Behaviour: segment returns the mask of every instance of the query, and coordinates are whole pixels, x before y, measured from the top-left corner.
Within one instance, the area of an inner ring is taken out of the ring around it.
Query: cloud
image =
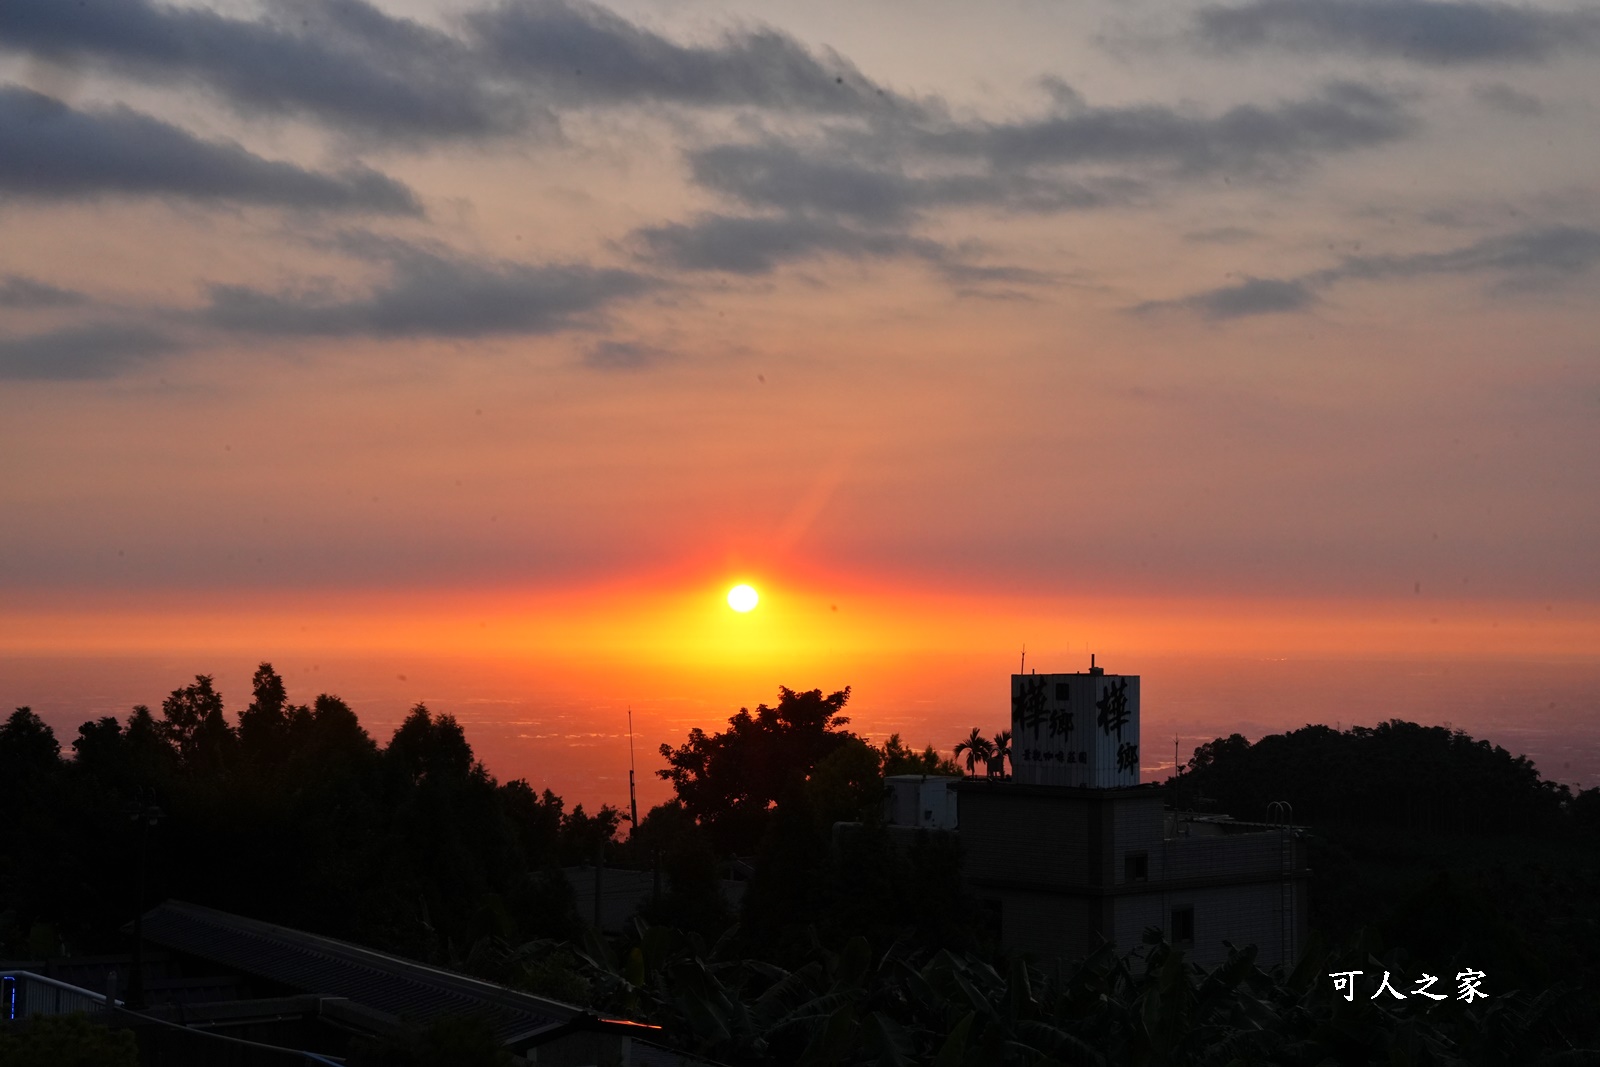
[[[829,125],[802,137],[765,136],[758,140],[705,146],[686,153],[694,183],[756,213],[706,212],[691,220],[641,229],[633,235],[647,259],[676,268],[753,275],[770,273],[781,263],[828,255],[857,259],[914,258],[935,267],[951,284],[1043,284],[1049,276],[1008,266],[987,266],[915,232],[921,219],[935,208],[974,207],[1011,212],[1057,212],[1126,204],[1147,197],[1155,182],[1176,182],[1203,171],[1275,174],[1314,155],[1380,144],[1411,129],[1411,119],[1394,99],[1365,87],[1337,83],[1307,97],[1267,107],[1242,106],[1211,116],[1162,107],[1094,108],[1060,85],[1052,95],[1064,111],[1039,119],[1000,124],[916,115]],[[1244,231],[1228,231],[1213,240],[1238,239]]]
[[[1265,279],[1251,277],[1235,284],[1202,292],[1178,301],[1146,303],[1134,310],[1140,313],[1176,308],[1194,311],[1209,319],[1222,320],[1256,315],[1304,310],[1315,302],[1316,298],[1310,287],[1302,281]]]
[[[928,154],[984,159],[997,171],[1066,165],[1155,164],[1187,172],[1274,170],[1315,156],[1354,150],[1393,141],[1411,130],[1415,124],[1396,99],[1371,88],[1351,83],[1335,83],[1308,97],[1267,106],[1241,105],[1211,117],[1156,105],[1108,108],[1088,107],[1039,119],[1010,123],[975,123],[930,130],[919,137],[920,148]]]
[[[167,196],[206,201],[227,201],[326,210],[419,215],[421,208],[408,187],[373,170],[357,167],[340,174],[327,174],[261,158],[235,144],[201,140],[179,128],[123,107],[103,112],[77,111],[50,97],[13,86],[0,86],[0,191],[44,199],[85,198],[112,194]]]
[[[1534,95],[1522,92],[1504,83],[1477,84],[1472,90],[1473,96],[1482,103],[1496,110],[1518,117],[1528,117],[1539,114],[1544,110],[1544,105],[1540,98]]]
[[[922,200],[915,182],[900,173],[866,167],[832,157],[825,149],[803,150],[800,146],[767,140],[757,144],[720,144],[689,153],[692,176],[698,184],[754,207],[820,211],[878,225],[900,224],[908,221]]]
[[[1186,233],[1183,238],[1187,243],[1206,244],[1233,244],[1244,243],[1258,239],[1260,234],[1252,229],[1236,226],[1222,226]]]
[[[137,362],[176,351],[181,346],[164,334],[144,327],[99,323],[14,339],[0,340],[0,380],[79,380],[111,377]]]
[[[1286,279],[1248,278],[1237,284],[1204,291],[1177,299],[1142,303],[1131,309],[1136,315],[1172,310],[1189,310],[1217,320],[1273,313],[1300,311],[1316,304],[1318,291],[1348,280],[1368,281],[1459,275],[1492,274],[1500,276],[1493,289],[1504,294],[1542,289],[1556,282],[1585,274],[1600,263],[1600,231],[1578,227],[1561,226],[1527,230],[1493,237],[1445,252],[1349,257],[1332,267]]]
[[[692,222],[636,230],[632,237],[646,260],[676,269],[720,272],[745,276],[763,276],[788,263],[837,256],[854,261],[901,259],[917,260],[968,295],[995,296],[983,286],[1035,286],[1055,281],[1054,275],[1013,266],[978,264],[971,259],[980,249],[969,247],[953,248],[942,243],[903,232],[858,227],[815,215],[797,214],[758,217],[702,214]]]
[[[96,60],[125,75],[151,83],[202,85],[242,113],[301,116],[360,139],[479,138],[557,129],[551,103],[573,108],[655,103],[839,114],[918,106],[871,82],[846,60],[832,53],[815,54],[791,36],[769,28],[732,31],[710,45],[680,44],[597,5],[576,0],[530,0],[469,10],[456,20],[457,34],[386,13],[364,0],[281,0],[256,19],[230,17],[205,7],[156,4],[147,0],[8,0],[0,6],[0,50],[66,60]]]
[[[658,255],[682,266],[760,274],[776,260],[828,249],[850,255],[883,255],[922,248],[907,231],[927,212],[935,208],[976,207],[1011,212],[1056,213],[1130,203],[1148,197],[1153,181],[1182,179],[1203,172],[1278,174],[1315,156],[1363,148],[1399,138],[1415,126],[1397,100],[1367,87],[1338,82],[1304,98],[1266,106],[1240,106],[1211,116],[1160,106],[1096,108],[1062,86],[1053,93],[1062,111],[1040,118],[1009,123],[957,122],[925,114],[874,118],[862,125],[834,124],[808,136],[711,145],[689,151],[687,159],[694,182],[749,209],[780,213],[756,218],[709,214],[692,224],[660,227],[642,234]],[[899,250],[886,233],[870,238],[862,230],[902,231]]]
[[[589,347],[583,356],[583,362],[589,367],[606,371],[630,371],[641,370],[672,358],[672,353],[657,347],[634,342],[603,340]]]
[[[89,299],[82,293],[48,284],[25,276],[12,274],[0,281],[0,307],[25,309],[62,307],[83,304]]]
[[[411,246],[387,244],[378,252],[387,262],[389,277],[364,295],[345,299],[330,298],[322,292],[272,293],[242,286],[214,285],[209,288],[210,303],[199,316],[208,326],[269,335],[471,338],[507,334],[543,334],[574,327],[611,304],[643,293],[654,285],[652,280],[633,272],[574,264],[534,265],[510,262],[477,262]]]
[[[733,107],[830,114],[858,113],[916,106],[865,78],[848,60],[830,52],[817,56],[788,34],[770,28],[732,31],[710,46],[680,44],[629,21],[599,5],[575,0],[541,0],[527,3],[510,3],[466,14],[464,21],[483,53],[500,74],[519,79],[568,104],[669,103],[696,106]]]
[[[1338,52],[1399,57],[1434,65],[1486,62],[1539,62],[1563,49],[1590,48],[1600,41],[1600,15],[1592,11],[1562,12],[1517,5],[1446,0],[1255,0],[1240,6],[1204,8],[1197,17],[1197,31],[1202,40],[1225,51],[1267,45],[1308,52]]]
[[[267,5],[268,17],[257,20],[230,18],[204,7],[154,4],[148,0],[8,0],[0,6],[0,49],[68,60],[97,59],[126,74],[155,83],[204,85],[239,110],[251,113],[298,114],[358,135],[466,137],[520,130],[540,114],[522,96],[494,86],[481,72],[481,62],[461,40],[416,22],[388,15],[362,0],[291,0]]]
[[[905,226],[928,208],[978,206],[1018,212],[1049,212],[1086,209],[1129,200],[1143,188],[1132,179],[1101,178],[1091,181],[1028,174],[964,173],[908,174],[900,161],[884,158],[868,161],[854,160],[844,139],[804,145],[771,139],[759,142],[710,146],[688,153],[691,172],[695,183],[752,207],[832,216],[875,227]]]
[[[1447,274],[1499,273],[1506,276],[1500,287],[1507,289],[1522,289],[1557,279],[1581,275],[1600,262],[1600,231],[1581,227],[1559,226],[1529,230],[1485,239],[1471,245],[1439,253],[1423,253],[1399,256],[1350,257],[1337,266],[1308,276],[1319,285],[1346,279],[1373,280]]]
[[[781,262],[827,255],[864,259],[904,256],[938,257],[944,250],[936,243],[902,234],[861,230],[826,219],[797,215],[754,217],[703,214],[689,224],[670,224],[638,230],[633,237],[645,247],[647,257],[677,268],[754,275],[768,274]]]

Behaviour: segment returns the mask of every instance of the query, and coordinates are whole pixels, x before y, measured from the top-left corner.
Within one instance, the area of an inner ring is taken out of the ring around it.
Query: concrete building
[[[1093,665],[1087,673],[1014,675],[1011,679],[1012,776],[966,778],[953,783],[950,791],[957,799],[965,876],[974,894],[989,904],[1005,945],[1046,959],[1083,957],[1108,941],[1124,952],[1140,945],[1146,928],[1157,927],[1193,961],[1210,966],[1227,958],[1226,942],[1257,945],[1259,965],[1293,964],[1304,946],[1307,912],[1305,851],[1298,829],[1287,825],[1250,824],[1166,810],[1160,786],[1139,784],[1140,709],[1138,676],[1109,675]],[[903,824],[891,792],[890,822]]]
[[[953,787],[961,779],[945,776],[907,774],[886,776],[886,821],[892,826],[930,830],[955,830],[958,824],[958,802]]]

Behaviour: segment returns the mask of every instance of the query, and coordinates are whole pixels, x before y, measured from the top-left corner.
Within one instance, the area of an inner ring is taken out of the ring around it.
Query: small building
[[[961,779],[957,777],[914,774],[886,776],[885,821],[892,826],[930,830],[955,830],[958,824],[958,808],[957,795],[953,788]]]
[[[1125,952],[1139,945],[1147,928],[1157,928],[1193,961],[1210,966],[1227,959],[1227,945],[1255,944],[1260,965],[1294,965],[1305,943],[1308,873],[1300,830],[1288,825],[1245,824],[1166,811],[1160,786],[1139,784],[1139,676],[1110,675],[1093,665],[1087,673],[1011,676],[1012,776],[964,778],[952,786],[959,803],[965,877],[973,893],[988,904],[1004,945],[1045,959],[1084,956],[1108,942]]]

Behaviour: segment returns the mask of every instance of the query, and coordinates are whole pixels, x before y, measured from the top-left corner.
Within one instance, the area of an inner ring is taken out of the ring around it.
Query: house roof
[[[574,1019],[583,1009],[342,941],[178,901],[167,901],[143,915],[143,935],[150,942],[308,993],[347,998],[355,1004],[405,1020],[426,1023],[445,1016],[474,1015],[487,1019],[500,1041],[515,1042]]]

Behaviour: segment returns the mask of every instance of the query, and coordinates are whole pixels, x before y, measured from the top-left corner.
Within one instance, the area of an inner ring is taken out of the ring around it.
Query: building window
[[[1143,882],[1148,880],[1148,856],[1144,851],[1125,854],[1125,882]]]
[[[1191,905],[1187,907],[1176,908],[1172,909],[1172,941],[1173,945],[1192,944],[1194,940],[1194,909]]]

